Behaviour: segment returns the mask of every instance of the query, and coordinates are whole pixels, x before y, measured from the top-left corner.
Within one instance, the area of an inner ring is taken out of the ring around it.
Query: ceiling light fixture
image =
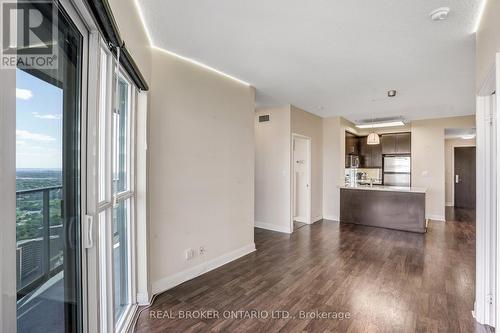
[[[387,94],[389,98],[390,96],[391,98],[396,96],[397,92],[396,90],[389,90]]]
[[[470,135],[465,135],[461,136],[462,139],[467,140],[474,139],[476,136],[473,134],[468,134]]]
[[[376,145],[380,144],[380,138],[378,134],[374,132],[373,132],[369,134],[367,138],[367,144],[370,145]]]
[[[392,127],[403,126],[405,125],[403,121],[392,121],[390,122],[385,122],[366,124],[360,124],[356,125],[356,127],[361,129],[374,128],[379,128]]]
[[[367,145],[376,145],[380,144],[380,138],[378,134],[373,131],[368,135],[367,140]],[[373,130],[374,119],[372,113],[372,121],[371,125]]]
[[[441,21],[446,19],[447,18],[450,11],[450,8],[448,7],[442,7],[437,9],[436,9],[429,14],[430,17],[432,21]]]

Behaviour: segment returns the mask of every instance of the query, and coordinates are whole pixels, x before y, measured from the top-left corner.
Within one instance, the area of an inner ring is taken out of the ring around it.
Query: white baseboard
[[[337,216],[333,216],[334,215],[330,216],[323,216],[324,221],[325,220],[334,221],[338,222],[339,221],[339,217]]]
[[[306,220],[307,220],[306,217],[298,216],[296,217],[294,217],[293,220],[298,222],[307,223]]]
[[[452,206],[453,208],[454,204],[455,203],[447,202],[446,201],[445,206],[449,207]]]
[[[323,216],[315,216],[314,218],[313,216],[311,223],[314,223],[319,221],[323,219]]]
[[[143,306],[150,305],[150,302],[152,298],[148,293],[137,293],[136,297],[137,303],[139,306]]]
[[[445,217],[440,215],[428,215],[427,218],[428,219],[435,221],[439,221],[444,222],[446,221]]]
[[[152,293],[155,294],[161,293],[194,278],[217,268],[237,259],[250,253],[256,250],[254,242],[247,245],[198,265],[170,276],[165,277],[152,283]]]
[[[284,226],[267,223],[263,222],[255,221],[255,227],[268,230],[280,232],[289,234],[293,231],[290,230],[290,226]]]

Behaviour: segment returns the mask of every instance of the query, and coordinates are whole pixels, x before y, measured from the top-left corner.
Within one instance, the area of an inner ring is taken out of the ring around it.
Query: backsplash
[[[382,184],[382,169],[368,168],[359,168],[355,169],[345,168],[345,175],[346,183],[354,184],[352,177],[356,177],[356,183],[359,184],[364,184],[362,183],[369,184],[371,178],[374,184]]]

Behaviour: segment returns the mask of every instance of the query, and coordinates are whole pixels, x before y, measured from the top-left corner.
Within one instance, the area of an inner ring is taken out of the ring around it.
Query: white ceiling
[[[200,62],[250,83],[257,89],[257,106],[270,106],[289,103],[321,116],[341,115],[352,121],[374,117],[402,116],[406,120],[471,114],[475,111],[475,36],[473,32],[482,0],[379,0],[375,1],[357,0],[252,0],[138,0],[154,45]],[[452,9],[446,21],[432,22],[429,17],[431,10],[447,5]],[[391,99],[385,97],[388,89],[398,89],[398,97]]]

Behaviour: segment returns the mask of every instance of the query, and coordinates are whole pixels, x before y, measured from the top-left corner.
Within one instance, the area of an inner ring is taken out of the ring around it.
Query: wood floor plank
[[[475,224],[473,211],[453,211],[447,210],[448,223],[430,221],[427,235],[325,221],[302,227],[290,235],[255,228],[255,240],[257,251],[159,295],[153,305],[141,314],[136,325],[136,332],[398,332],[490,332],[494,330],[476,324],[471,315],[474,300],[475,260]],[[221,318],[150,318],[150,311],[171,311],[175,313],[197,310],[210,310],[219,314]],[[227,311],[237,313],[266,313],[268,317],[231,318],[224,315]],[[318,313],[332,314],[340,312],[350,314],[350,318],[317,318]]]

